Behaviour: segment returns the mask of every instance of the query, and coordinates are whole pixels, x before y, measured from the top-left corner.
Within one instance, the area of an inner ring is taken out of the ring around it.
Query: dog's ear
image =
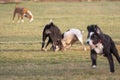
[[[95,31],[97,34],[101,34],[102,32],[100,28],[96,25],[95,26]]]
[[[53,25],[54,24],[52,18],[49,22],[49,25]]]
[[[87,29],[89,33],[90,30],[90,26],[88,24]]]

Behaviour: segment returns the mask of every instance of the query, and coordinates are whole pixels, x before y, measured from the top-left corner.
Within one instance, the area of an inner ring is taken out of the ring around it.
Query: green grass
[[[41,52],[29,51],[31,52],[25,51],[16,51],[18,52],[12,51],[14,52],[2,52],[0,56],[0,79],[3,80],[40,80],[82,80],[80,79],[85,80],[119,80],[119,74],[120,74],[119,70],[119,65],[115,60],[116,66],[116,73],[112,74],[109,73],[109,67],[106,59],[102,57],[102,56],[98,58],[98,68],[96,69],[92,69],[90,65],[91,62],[89,58],[89,52],[79,51],[69,51],[62,53],[64,52],[53,53],[55,52]]]
[[[15,5],[16,4],[0,4],[0,80],[119,80],[120,68],[118,63],[115,58],[115,68],[116,72],[114,74],[110,74],[109,71],[109,67],[107,59],[102,56],[98,56],[98,65],[97,69],[92,69],[91,66],[91,62],[89,54],[89,48],[88,51],[83,51],[81,45],[79,44],[74,44],[71,49],[65,52],[59,51],[60,52],[47,51],[49,52],[44,52],[40,50],[41,46],[42,31],[44,27],[50,21],[48,20],[53,19],[54,22],[60,29],[63,32],[69,29],[70,28],[77,28],[81,29],[85,31],[84,35],[85,41],[87,36],[87,32],[86,27],[91,24],[97,24],[100,26],[104,33],[111,35],[111,36],[117,45],[118,51],[120,48],[120,35],[119,37],[120,29],[120,2],[91,2],[93,3],[85,2],[70,2],[72,3],[64,2],[53,2],[49,3],[45,2],[40,3],[28,2],[24,2],[19,4],[19,6],[24,6],[32,11],[32,12],[34,16],[34,21],[31,23],[29,23],[28,19],[24,18],[25,22],[23,23],[12,23],[12,16]],[[89,47],[86,44],[87,48]]]
[[[45,24],[49,23],[49,19],[53,19],[54,23],[59,27],[62,32],[63,32],[69,29],[70,28],[78,28],[84,30],[85,30],[85,39],[87,32],[86,27],[91,24],[98,24],[104,32],[111,35],[111,38],[112,36],[114,40],[119,40],[120,36],[119,35],[119,28],[120,22],[119,24],[120,18],[120,7],[119,9],[120,2],[95,2],[91,3],[87,2],[78,3],[74,2],[70,3],[63,2],[57,3],[54,2],[50,3],[38,3],[30,2],[26,2],[18,5],[19,6],[24,6],[31,10],[34,16],[34,21],[31,23],[28,22],[28,19],[25,18],[25,22],[23,23],[18,24],[16,21],[16,23],[12,23],[12,17],[15,5],[16,4],[0,4],[0,14],[1,12],[0,19],[0,39],[1,37],[0,41],[22,41],[41,41],[41,33],[45,25]]]

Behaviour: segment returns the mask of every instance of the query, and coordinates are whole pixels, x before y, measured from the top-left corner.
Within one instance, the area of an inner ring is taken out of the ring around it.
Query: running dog
[[[97,58],[97,54],[100,54],[105,56],[106,57],[107,57],[109,64],[110,68],[110,72],[112,73],[115,72],[114,65],[113,56],[111,55],[114,55],[119,63],[120,63],[120,59],[117,48],[116,47],[114,42],[110,36],[106,34],[105,34],[101,31],[100,27],[99,27],[96,25],[89,25],[87,28],[88,31],[87,44],[89,44],[91,51],[91,57],[92,63],[92,67],[95,68],[97,64],[97,60],[96,62]]]

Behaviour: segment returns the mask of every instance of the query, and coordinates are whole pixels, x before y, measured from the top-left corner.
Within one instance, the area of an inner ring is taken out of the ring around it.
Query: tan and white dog
[[[24,22],[23,17],[25,17],[29,19],[31,23],[33,20],[33,16],[31,12],[31,10],[30,12],[27,8],[21,7],[17,7],[17,5],[16,3],[15,9],[13,15],[13,22],[14,24],[14,19],[17,13],[18,17],[18,23],[23,22]]]

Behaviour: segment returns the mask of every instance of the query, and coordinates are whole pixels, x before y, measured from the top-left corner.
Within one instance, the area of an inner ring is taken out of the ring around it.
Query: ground
[[[115,42],[115,43],[120,54],[120,38],[119,34],[120,30],[119,28],[120,22],[120,2],[90,2],[92,3],[86,2],[44,2],[40,3],[32,2],[24,2],[19,4],[19,6],[23,6],[27,8],[33,13],[34,17],[34,21],[30,23],[28,19],[24,18],[25,22],[23,23],[16,23],[18,22],[12,23],[12,15],[14,10],[15,4],[0,4],[0,14],[1,12],[0,19],[0,80],[119,80],[120,68],[120,66],[114,57],[115,64],[115,68],[116,72],[114,74],[110,74],[108,62],[106,58],[102,56],[98,56],[98,66],[96,69],[92,69],[91,64],[89,47],[86,43],[87,32],[86,27],[91,24],[95,24],[99,25],[103,32],[109,34]],[[87,48],[87,51],[82,50],[82,46],[78,42],[71,47],[68,51],[61,51],[55,52],[51,51],[45,52],[41,51],[41,45],[42,31],[44,27],[49,21],[52,18],[54,22],[60,29],[63,32],[71,28],[78,28],[85,31],[84,36],[84,42]]]

